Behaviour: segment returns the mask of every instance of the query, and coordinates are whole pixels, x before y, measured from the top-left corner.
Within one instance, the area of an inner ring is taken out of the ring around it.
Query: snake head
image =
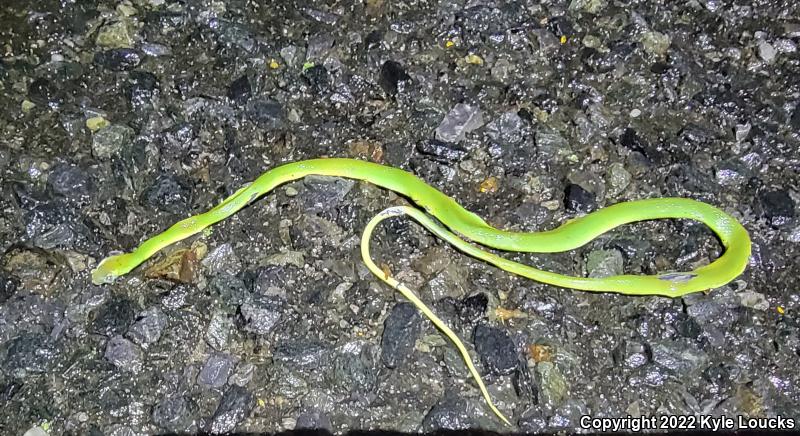
[[[116,254],[103,259],[91,273],[92,282],[96,285],[112,283],[116,278],[130,271],[128,254]]]

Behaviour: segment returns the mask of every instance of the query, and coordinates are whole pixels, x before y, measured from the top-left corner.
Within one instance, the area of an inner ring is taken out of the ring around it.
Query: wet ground
[[[500,2],[283,2],[135,0],[120,2],[7,0],[0,10],[0,211],[0,433],[126,435],[165,432],[274,431],[293,428],[422,430],[475,427],[506,431],[486,407],[453,347],[417,312],[367,271],[357,253],[360,230],[375,213],[404,199],[364,183],[317,177],[288,184],[202,235],[178,245],[112,285],[92,286],[88,271],[112,250],[129,250],[181,218],[204,211],[265,170],[281,163],[323,156],[362,158],[410,170],[499,227],[521,230],[552,228],[576,215],[625,200],[679,195],[712,203],[741,220],[753,238],[753,257],[739,280],[709,293],[674,299],[582,293],[529,282],[460,255],[413,223],[391,220],[375,234],[375,256],[421,295],[468,343],[498,405],[521,431],[580,430],[582,416],[720,415],[800,418],[799,326],[800,182],[800,12],[793,1],[688,1],[667,6],[599,0]],[[581,276],[689,269],[708,262],[722,249],[708,229],[690,221],[633,224],[608,234],[581,249],[565,254],[509,256],[552,270]]]

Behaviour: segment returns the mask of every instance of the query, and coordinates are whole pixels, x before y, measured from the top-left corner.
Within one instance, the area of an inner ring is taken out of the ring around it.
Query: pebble
[[[623,269],[624,261],[622,253],[618,250],[614,249],[604,250],[594,250],[587,255],[586,268],[590,278],[600,278],[623,274]]]
[[[466,134],[477,129],[483,125],[483,116],[482,112],[478,106],[461,103],[459,103],[449,111],[435,131],[435,138],[441,141],[453,143],[461,141],[465,139]]]
[[[274,301],[263,298],[258,298],[241,305],[240,310],[241,317],[243,321],[243,330],[251,332],[260,335],[265,335],[272,331],[281,320],[282,314],[280,304]]]
[[[694,373],[698,369],[703,367],[707,360],[706,354],[702,351],[684,342],[662,341],[651,345],[652,355],[653,361],[662,367],[671,371],[676,374],[683,376]]]
[[[127,337],[137,344],[145,348],[152,344],[156,343],[160,338],[163,331],[167,324],[167,317],[159,308],[154,307],[143,312],[128,330]]]
[[[209,388],[220,388],[225,385],[228,379],[232,374],[238,359],[226,353],[214,353],[208,357],[200,371],[197,378],[197,384]]]
[[[109,70],[119,72],[133,70],[141,64],[142,60],[141,54],[136,50],[128,48],[118,48],[100,52],[95,54],[94,59],[95,63]]]
[[[776,49],[768,42],[763,40],[758,42],[758,54],[761,59],[768,64],[773,63],[776,57],[777,53]]]
[[[167,212],[178,214],[188,210],[190,203],[191,189],[185,181],[174,174],[168,173],[163,173],[158,176],[150,187],[145,191],[144,196],[146,203],[158,209]]]
[[[208,431],[213,434],[217,434],[233,432],[239,424],[245,420],[252,410],[253,396],[247,389],[239,386],[233,385],[228,388],[224,394],[213,415],[209,422]]]
[[[93,321],[91,330],[96,333],[106,336],[122,335],[126,333],[136,318],[136,310],[134,307],[133,302],[125,298],[113,297],[98,308]]]
[[[88,172],[74,164],[60,163],[54,166],[48,176],[48,183],[55,193],[70,199],[74,199],[78,200],[87,198],[94,190],[94,185]]]
[[[33,81],[28,87],[28,98],[35,104],[43,106],[58,107],[62,102],[59,90],[51,81],[43,78],[40,78]]]
[[[188,433],[194,424],[194,416],[197,412],[198,408],[194,402],[181,394],[171,394],[160,401],[154,406],[151,414],[154,424],[163,429],[171,433]]]
[[[2,345],[5,350],[5,358],[3,362],[3,369],[6,374],[17,375],[23,376],[27,373],[40,373],[45,371],[53,365],[58,354],[56,348],[47,335],[29,332],[24,332],[7,343]]]
[[[523,139],[523,132],[522,134],[523,121],[516,111],[509,111],[504,113],[497,119],[488,124],[486,129],[487,135],[496,141],[506,144],[519,144]]]
[[[654,31],[644,32],[640,40],[645,51],[651,55],[662,56],[666,55],[667,52],[671,43],[671,39],[668,35]]]
[[[101,129],[94,133],[92,143],[92,147],[93,155],[100,159],[107,159],[119,155],[122,151],[131,147],[135,133],[133,129],[123,125],[113,124],[105,128]]]
[[[290,367],[305,367],[316,368],[326,363],[331,351],[328,346],[320,342],[304,340],[298,341],[281,342],[273,352],[273,360],[286,364]]]
[[[262,128],[271,130],[280,128],[284,122],[283,106],[276,101],[265,97],[260,97],[251,99],[247,102],[246,111],[247,118]]]
[[[228,97],[237,104],[242,105],[246,103],[252,97],[252,88],[248,76],[245,74],[235,80],[229,85],[228,92]]]
[[[759,195],[759,199],[764,215],[774,227],[782,226],[790,222],[795,215],[795,203],[787,191],[783,190],[767,191]]]
[[[215,311],[207,328],[205,338],[207,343],[216,350],[220,351],[225,349],[228,344],[231,332],[234,326],[233,320],[229,317],[227,313],[220,311]]]
[[[388,94],[393,95],[403,90],[407,82],[408,82],[412,79],[406,72],[402,65],[398,62],[389,60],[382,64],[380,74],[379,83],[383,90]]]
[[[144,359],[142,350],[137,345],[121,336],[118,335],[111,338],[107,343],[104,355],[105,359],[122,371],[137,373],[142,369]]]
[[[454,143],[450,143],[429,139],[421,141],[417,144],[416,149],[419,153],[429,157],[438,162],[443,163],[452,163],[461,161],[466,158],[468,154],[466,150]]]
[[[329,416],[323,412],[317,409],[311,409],[303,412],[297,416],[296,423],[293,430],[301,430],[305,429],[314,430],[322,430],[332,434],[333,428],[331,420]]]
[[[568,184],[565,193],[564,205],[568,213],[588,213],[596,209],[597,205],[595,195],[576,184]]]
[[[475,412],[467,401],[462,398],[448,396],[430,409],[423,420],[422,428],[424,432],[429,433],[439,430],[465,430],[479,426],[475,416]]]
[[[384,328],[381,343],[381,359],[384,365],[389,368],[394,368],[404,365],[413,353],[414,346],[421,332],[421,323],[422,319],[418,312],[417,308],[411,303],[398,303],[392,309],[389,315],[384,322]]]
[[[557,408],[564,400],[567,397],[568,389],[567,381],[559,368],[551,362],[547,361],[543,361],[536,364],[536,371],[539,382],[540,404],[545,410]]]
[[[473,339],[475,350],[479,357],[486,371],[492,374],[499,375],[507,375],[512,373],[519,366],[519,357],[514,343],[508,335],[506,331],[483,324],[479,324],[474,330]]]

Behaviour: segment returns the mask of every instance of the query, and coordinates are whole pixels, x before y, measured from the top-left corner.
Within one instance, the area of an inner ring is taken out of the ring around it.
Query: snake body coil
[[[133,252],[111,256],[101,261],[92,273],[92,280],[95,284],[108,283],[127,273],[165,247],[199,232],[211,225],[226,218],[281,184],[310,175],[328,175],[363,180],[396,192],[410,199],[439,221],[445,228],[418,209],[407,207],[389,208],[370,221],[362,238],[362,256],[367,265],[380,279],[401,292],[423,311],[457,346],[492,410],[507,423],[506,418],[495,408],[463,345],[454,333],[440,320],[407,288],[381,271],[368,256],[369,236],[377,223],[391,216],[406,214],[465,253],[516,274],[556,286],[587,291],[612,292],[630,295],[656,295],[676,297],[721,286],[736,278],[747,266],[751,245],[748,233],[735,219],[716,207],[694,200],[682,198],[656,198],[619,203],[572,220],[553,230],[538,232],[515,232],[496,229],[449,197],[408,172],[395,168],[353,159],[328,158],[302,161],[286,164],[267,171],[249,185],[241,189],[207,212],[182,220],[163,232],[145,241]],[[599,278],[572,277],[541,270],[502,258],[464,241],[457,234],[478,244],[505,251],[549,253],[566,251],[581,247],[603,233],[621,225],[639,221],[665,218],[689,219],[705,223],[718,237],[725,249],[721,256],[709,264],[687,272],[672,272],[653,275],[618,275]]]

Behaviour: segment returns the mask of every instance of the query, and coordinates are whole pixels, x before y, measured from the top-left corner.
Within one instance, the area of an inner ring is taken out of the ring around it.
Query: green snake
[[[733,280],[746,268],[752,246],[748,233],[738,221],[721,210],[705,203],[685,198],[653,198],[619,203],[569,221],[553,230],[538,232],[515,232],[494,228],[449,197],[410,173],[396,168],[354,159],[322,158],[289,163],[267,171],[250,184],[240,189],[207,212],[182,220],[163,232],[147,240],[132,252],[113,255],[102,260],[92,272],[92,281],[96,284],[111,283],[118,277],[126,274],[165,247],[200,232],[207,227],[228,217],[281,184],[310,175],[336,176],[366,181],[405,196],[425,210],[404,206],[391,207],[378,214],[366,226],[361,243],[362,258],[372,272],[415,304],[457,347],[491,410],[507,424],[508,420],[494,405],[465,347],[454,332],[443,322],[409,289],[375,264],[369,254],[369,241],[373,230],[382,220],[399,215],[408,215],[436,235],[444,239],[462,252],[512,273],[555,286],[590,291],[619,293],[629,295],[654,295],[676,297],[721,286]],[[687,272],[670,272],[653,275],[617,275],[598,278],[574,277],[541,270],[503,258],[467,242],[462,237],[481,245],[504,251],[547,253],[568,251],[583,246],[605,232],[621,225],[639,221],[674,218],[700,221],[714,231],[725,249],[723,254],[711,263]]]

